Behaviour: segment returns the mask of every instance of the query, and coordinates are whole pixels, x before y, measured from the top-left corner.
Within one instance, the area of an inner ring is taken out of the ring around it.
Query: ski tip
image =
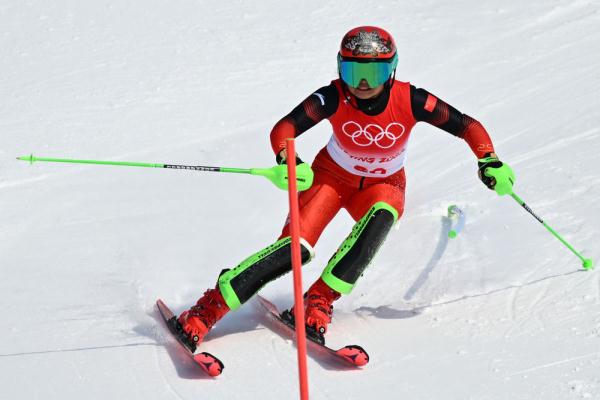
[[[168,321],[173,318],[175,317],[175,315],[165,303],[160,299],[159,298],[156,302],[156,306],[159,312],[167,323],[167,325],[169,325]]]
[[[342,357],[351,363],[357,366],[363,366],[369,363],[370,358],[368,354],[361,346],[355,345],[348,345],[336,351],[336,354]]]
[[[219,376],[222,372],[224,368],[223,363],[219,359],[207,352],[201,352],[203,353],[194,354],[193,359],[194,357],[195,362],[201,366],[209,376],[214,377]]]
[[[164,302],[163,301],[163,300],[159,298],[159,299],[156,300],[155,304],[159,310],[163,309],[164,308],[168,308]]]

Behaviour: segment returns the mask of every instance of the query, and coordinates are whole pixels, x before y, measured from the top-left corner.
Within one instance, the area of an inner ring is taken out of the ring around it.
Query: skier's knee
[[[398,216],[397,210],[385,202],[378,202],[355,224],[350,234],[344,241],[329,261],[327,266],[322,275],[322,279],[332,288],[341,293],[347,294],[351,292],[355,284],[372,260],[383,243]]]
[[[403,212],[403,208],[399,209],[386,202],[378,202],[374,204],[366,215],[373,213],[374,218],[383,219],[392,219],[392,224],[399,219]]]
[[[220,276],[218,282],[220,290],[229,308],[233,310],[238,308],[269,282],[280,277],[291,270],[291,237],[285,237],[251,256],[234,268],[223,272]],[[300,241],[302,264],[308,263],[314,256],[314,251],[311,245],[302,238]]]

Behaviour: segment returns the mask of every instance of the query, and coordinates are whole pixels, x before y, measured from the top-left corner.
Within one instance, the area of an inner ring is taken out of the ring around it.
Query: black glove
[[[287,159],[281,154],[285,152],[285,149],[281,151],[276,155],[276,163],[279,165],[286,164],[287,166]],[[296,157],[296,165],[300,165],[300,164],[304,163],[297,155]]]
[[[506,164],[499,160],[495,153],[486,153],[484,157],[478,160],[478,175],[480,179],[489,189],[494,190],[500,195],[511,194],[513,185],[515,181],[515,176],[511,168]]]
[[[500,168],[504,165],[497,157],[494,153],[486,153],[483,158],[478,160],[478,177],[489,189],[493,190],[496,182],[494,178],[489,176],[485,175],[486,168]]]

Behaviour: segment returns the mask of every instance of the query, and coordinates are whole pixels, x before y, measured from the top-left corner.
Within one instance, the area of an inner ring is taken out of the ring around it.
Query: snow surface
[[[263,327],[264,315],[253,300],[218,324],[204,346],[226,362],[225,374],[215,380],[207,379],[181,355],[160,326],[153,303],[159,296],[180,313],[214,283],[220,269],[233,266],[277,237],[287,212],[286,195],[261,178],[185,171],[37,163],[31,166],[14,158],[32,152],[39,156],[122,160],[244,167],[267,167],[274,163],[267,135],[275,122],[314,90],[336,77],[335,53],[343,32],[360,24],[377,24],[395,34],[400,56],[397,77],[427,89],[484,123],[494,140],[498,153],[517,173],[516,193],[588,258],[598,259],[600,175],[596,160],[600,144],[600,5],[591,0],[407,2],[361,1],[326,2],[236,1],[4,1],[0,2],[0,286],[3,317],[0,323],[0,398],[5,399],[172,399],[297,399],[296,353],[292,344]],[[474,156],[462,141],[423,123],[414,129],[407,168],[408,181],[406,213],[353,293],[339,301],[329,336],[330,344],[361,343],[371,353],[371,365],[360,371],[335,371],[310,358],[309,377],[312,399],[600,399],[600,282],[597,271],[581,271],[581,262],[510,198],[496,196],[478,181]],[[342,211],[316,246],[317,258],[304,269],[305,286],[314,280],[353,223]],[[331,135],[326,121],[303,135],[297,146],[303,158],[310,161]],[[456,240],[447,240],[446,206],[457,203],[467,214],[467,226]],[[284,308],[292,303],[290,274],[261,292]]]

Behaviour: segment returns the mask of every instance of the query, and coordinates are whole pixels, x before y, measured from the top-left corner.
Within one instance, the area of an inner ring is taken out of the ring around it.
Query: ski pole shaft
[[[570,250],[583,262],[583,268],[587,270],[593,268],[593,260],[585,258],[576,250],[559,234],[542,219],[537,215],[533,211],[515,192],[511,193],[511,197],[518,203],[537,220],[554,236]]]
[[[35,162],[46,162],[65,163],[84,164],[103,165],[122,166],[139,167],[158,168],[179,169],[200,171],[209,172],[218,172],[239,173],[252,174],[252,169],[229,168],[225,167],[202,166],[184,165],[140,162],[118,161],[92,160],[70,159],[39,157],[37,157],[32,154],[28,156],[17,157],[18,160],[28,161],[32,164]]]
[[[186,165],[155,163],[120,161],[90,160],[37,157],[32,154],[28,156],[17,157],[18,160],[29,161],[31,165],[35,162],[47,162],[64,163],[83,164],[106,165],[136,167],[161,168],[171,169],[190,170],[206,172],[214,172],[246,174],[261,176],[267,179],[281,189],[287,190],[287,170],[281,166],[277,166],[269,168],[254,168],[248,169],[225,167]],[[311,169],[308,171],[296,171],[296,178],[298,182],[299,190],[306,190],[311,186],[313,178]],[[283,186],[282,182],[286,182]]]

